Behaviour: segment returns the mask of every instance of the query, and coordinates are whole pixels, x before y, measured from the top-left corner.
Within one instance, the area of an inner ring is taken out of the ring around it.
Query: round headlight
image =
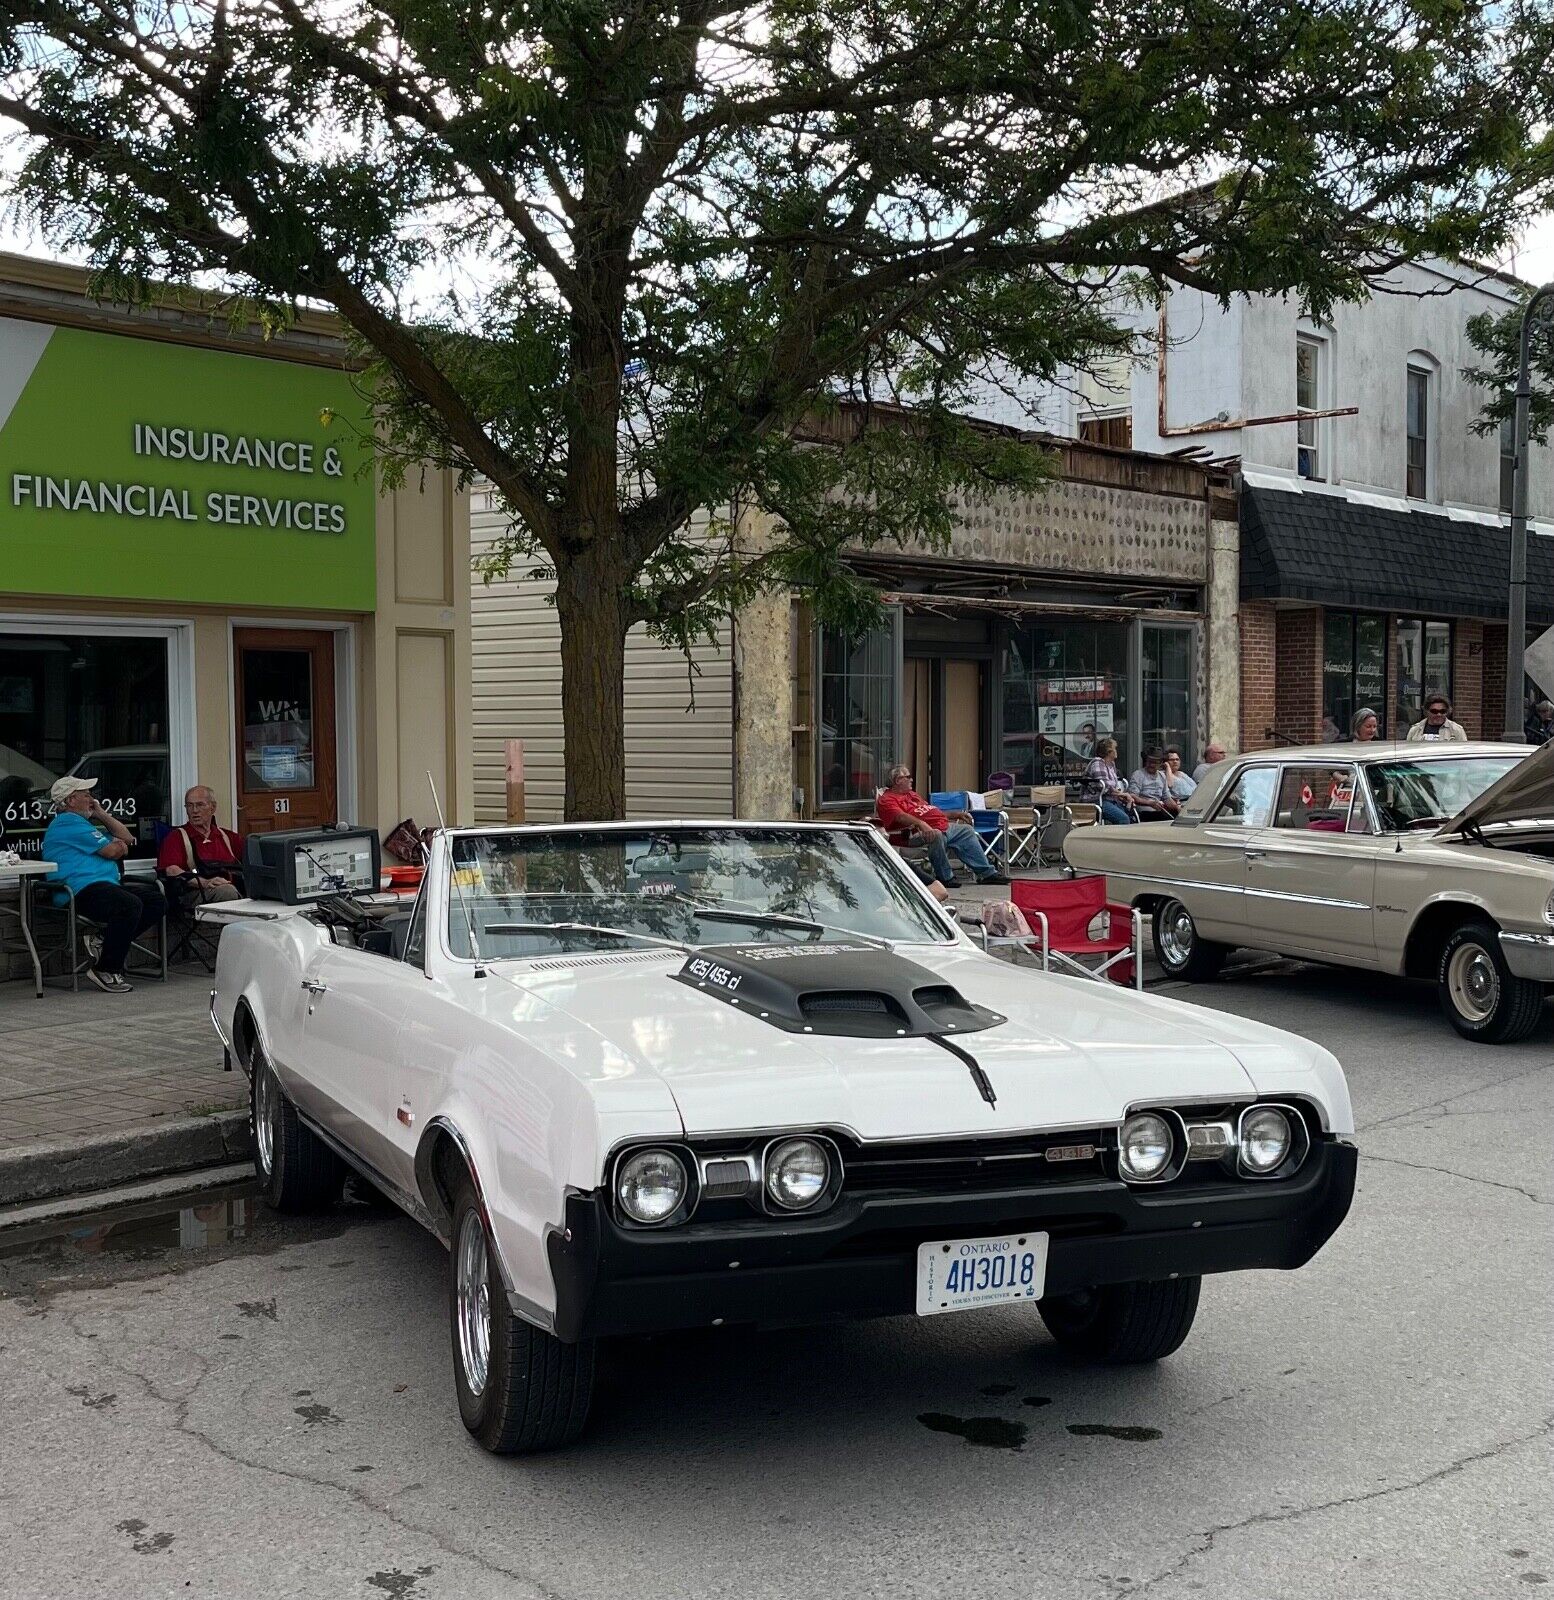
[[[830,1158],[824,1146],[815,1140],[800,1138],[785,1141],[773,1147],[766,1161],[765,1184],[767,1194],[774,1203],[785,1210],[798,1211],[812,1206],[824,1196],[830,1184],[831,1168]]]
[[[1240,1155],[1242,1163],[1251,1172],[1265,1174],[1275,1171],[1289,1155],[1292,1144],[1292,1131],[1287,1115],[1276,1108],[1264,1107],[1252,1110],[1242,1119],[1240,1137]]]
[[[1122,1126],[1119,1139],[1119,1165],[1122,1177],[1136,1181],[1146,1181],[1159,1178],[1166,1169],[1173,1155],[1174,1140],[1169,1122],[1160,1114],[1145,1112],[1130,1116]]]
[[[616,1182],[617,1199],[624,1214],[633,1221],[645,1225],[660,1224],[672,1217],[684,1201],[687,1191],[687,1174],[683,1163],[674,1153],[664,1150],[644,1150],[630,1156],[619,1166]]]

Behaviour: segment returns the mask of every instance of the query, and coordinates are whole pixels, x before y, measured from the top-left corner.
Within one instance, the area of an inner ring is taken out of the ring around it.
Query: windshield
[[[801,941],[852,935],[907,942],[944,941],[948,930],[866,841],[854,832],[801,829],[703,829],[462,835],[454,839],[447,925],[449,948],[458,957],[471,958],[470,924],[483,959],[521,958],[567,950],[630,949],[663,940],[685,945]],[[588,925],[591,930],[554,927],[563,923]]]
[[[1516,765],[1521,756],[1511,754],[1442,760],[1396,759],[1368,765],[1367,776],[1383,831],[1394,832],[1440,824],[1458,813]]]

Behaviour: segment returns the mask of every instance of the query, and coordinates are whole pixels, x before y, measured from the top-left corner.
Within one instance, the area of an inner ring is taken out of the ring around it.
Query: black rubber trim
[[[848,1195],[821,1216],[753,1218],[631,1233],[616,1226],[598,1194],[574,1195],[568,1201],[565,1231],[551,1234],[548,1250],[557,1290],[556,1334],[565,1339],[674,1330],[724,1322],[779,1327],[914,1311],[916,1250],[920,1243],[1032,1229],[1050,1233],[1047,1292],[1253,1268],[1294,1269],[1311,1259],[1346,1217],[1353,1196],[1357,1159],[1354,1145],[1330,1137],[1317,1142],[1300,1172],[1288,1180],[1236,1185],[1183,1182],[1137,1190],[1113,1180],[968,1193]]]

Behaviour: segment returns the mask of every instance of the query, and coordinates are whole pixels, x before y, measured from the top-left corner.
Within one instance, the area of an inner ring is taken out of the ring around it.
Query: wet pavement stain
[[[424,1565],[408,1573],[397,1568],[372,1574],[365,1578],[366,1584],[394,1597],[408,1596],[423,1577],[429,1576],[436,1568],[431,1565]]]
[[[277,1301],[275,1297],[262,1301],[248,1301],[235,1303],[239,1313],[248,1318],[263,1318],[273,1322],[277,1321]]]
[[[1144,1442],[1161,1439],[1163,1435],[1160,1429],[1145,1426],[1088,1424],[1069,1424],[1066,1431],[1072,1435],[1084,1437],[1095,1436],[1112,1438],[1130,1442]]]
[[[932,1431],[958,1436],[972,1445],[1018,1451],[1022,1449],[1028,1430],[1025,1424],[994,1417],[977,1417],[963,1418],[941,1413],[929,1412],[919,1414],[917,1421]]]
[[[168,1254],[230,1244],[247,1238],[254,1220],[256,1187],[251,1184],[201,1192],[171,1205],[166,1201],[141,1202],[26,1227],[8,1233],[0,1257],[49,1256],[64,1261],[103,1256],[150,1262]]]
[[[66,1393],[79,1399],[86,1408],[96,1410],[104,1409],[115,1404],[117,1397],[113,1392],[94,1395],[84,1384],[66,1387]]]
[[[295,1414],[301,1416],[308,1427],[340,1425],[342,1419],[326,1405],[317,1404],[294,1407]]]
[[[173,1544],[175,1535],[165,1532],[147,1533],[148,1524],[137,1517],[121,1520],[115,1529],[131,1538],[133,1552],[143,1555],[153,1555],[165,1550]]]
[[[1039,1395],[1028,1395],[1022,1398],[1022,1404],[1034,1408],[1044,1407],[1052,1404],[1051,1397]]]
[[[371,1472],[375,1469],[370,1465],[363,1464],[352,1467],[351,1472],[358,1474]]]
[[[1000,1397],[1014,1392],[1015,1384],[998,1384],[994,1383],[981,1388],[979,1392],[983,1395],[989,1397]]]

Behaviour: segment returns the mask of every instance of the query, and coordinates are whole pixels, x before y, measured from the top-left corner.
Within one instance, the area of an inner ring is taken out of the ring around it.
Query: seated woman
[[[170,893],[192,904],[231,900],[242,896],[241,842],[237,834],[220,826],[215,817],[215,794],[208,786],[196,785],[185,794],[186,822],[169,830],[158,851],[157,871]]]
[[[1116,766],[1117,744],[1114,738],[1104,735],[1095,744],[1093,757],[1087,765],[1084,780],[1084,791],[1087,798],[1094,798],[1100,807],[1103,822],[1109,824],[1126,824],[1138,821],[1137,798],[1121,778]]]

